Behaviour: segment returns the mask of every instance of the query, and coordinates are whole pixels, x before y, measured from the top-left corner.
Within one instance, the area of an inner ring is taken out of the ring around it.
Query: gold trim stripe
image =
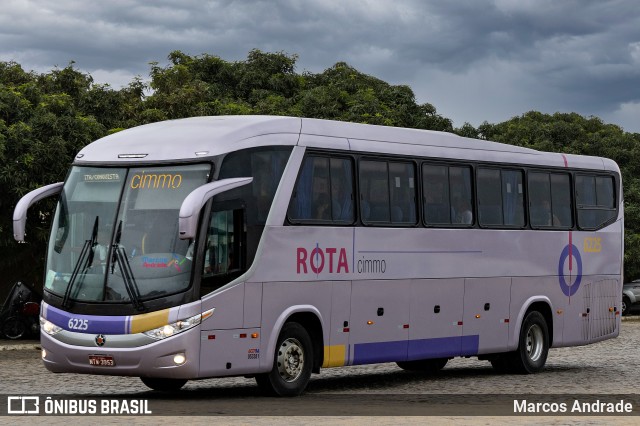
[[[324,361],[322,366],[323,368],[336,367],[344,366],[346,358],[346,349],[345,345],[335,345],[331,346],[324,346]]]
[[[168,324],[169,316],[170,309],[165,309],[163,310],[157,311],[149,313],[137,315],[131,317],[131,333],[133,334],[142,332],[146,331],[163,326]]]

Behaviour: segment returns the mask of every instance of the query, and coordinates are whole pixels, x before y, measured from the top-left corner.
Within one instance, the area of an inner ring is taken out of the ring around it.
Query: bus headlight
[[[198,314],[186,319],[176,321],[176,322],[143,332],[146,335],[155,339],[161,340],[187,330],[196,326],[201,323],[202,320],[208,318],[213,313],[213,309],[212,309],[201,314]]]
[[[40,317],[40,325],[42,330],[47,334],[51,336],[52,336],[62,331],[62,328],[57,326],[51,322],[42,317]]]

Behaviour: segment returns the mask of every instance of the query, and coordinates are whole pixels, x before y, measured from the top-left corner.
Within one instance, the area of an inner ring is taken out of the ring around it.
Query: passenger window
[[[354,220],[354,207],[352,161],[349,159],[331,158],[330,163],[332,211],[332,218],[334,222],[352,223]]]
[[[359,177],[361,197],[361,209],[362,219],[364,223],[390,222],[390,204],[389,195],[388,166],[387,162],[381,161],[365,161],[360,162],[360,170]]]
[[[423,198],[425,222],[430,225],[444,225],[451,224],[451,219],[449,195],[450,191],[449,189],[448,166],[430,165],[425,164],[423,167]]]
[[[391,222],[395,224],[416,224],[415,183],[413,163],[389,162],[390,183],[391,215]]]
[[[502,216],[503,212],[502,205],[501,186],[500,171],[496,169],[478,169],[478,186],[477,190],[478,194],[478,207],[479,223],[484,226],[503,225],[503,220]]]
[[[578,225],[584,229],[596,229],[605,225],[616,217],[614,186],[613,178],[609,176],[576,175],[576,201],[578,213]]]
[[[473,193],[471,185],[471,169],[468,167],[450,167],[449,170],[451,209],[451,219],[453,224],[464,225],[471,225],[473,222],[473,212],[472,208],[473,202]]]
[[[573,226],[572,209],[572,201],[570,181],[570,176],[567,174],[551,174],[550,177],[553,226],[565,228],[569,228]]]
[[[502,187],[503,209],[504,225],[521,227],[525,225],[524,212],[523,174],[521,171],[507,170],[502,170]]]
[[[308,221],[325,222],[352,223],[354,219],[353,194],[352,163],[350,159],[310,156],[305,159],[291,202],[288,213],[289,219],[293,221]]]
[[[473,221],[473,211],[472,207],[473,201],[471,181],[471,169],[467,167],[446,166],[423,164],[423,198],[425,217],[425,224],[430,225],[471,225]]]
[[[415,172],[413,164],[408,162],[394,162],[363,160],[360,164],[359,181],[360,185],[361,211],[361,218],[364,223],[377,224],[415,224],[417,220],[415,196]]]
[[[572,225],[570,181],[568,174],[564,174],[537,172],[531,172],[528,179],[529,197],[529,204],[530,224],[534,227],[570,228]]]
[[[480,224],[484,226],[508,226],[521,227],[525,225],[524,213],[523,175],[521,171],[514,170],[484,169],[480,168],[478,172],[478,212]]]

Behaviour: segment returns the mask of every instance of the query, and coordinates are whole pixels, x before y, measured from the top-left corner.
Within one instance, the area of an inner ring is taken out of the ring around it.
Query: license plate
[[[107,355],[89,355],[89,365],[94,366],[111,367],[115,366],[115,364],[113,356]]]

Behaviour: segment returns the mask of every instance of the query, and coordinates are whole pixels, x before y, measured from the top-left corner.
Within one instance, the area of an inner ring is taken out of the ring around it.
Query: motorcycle
[[[26,285],[20,282],[16,282],[12,288],[0,311],[0,335],[12,340],[19,339],[28,335],[39,335],[40,326],[39,322],[40,304],[35,292]]]

